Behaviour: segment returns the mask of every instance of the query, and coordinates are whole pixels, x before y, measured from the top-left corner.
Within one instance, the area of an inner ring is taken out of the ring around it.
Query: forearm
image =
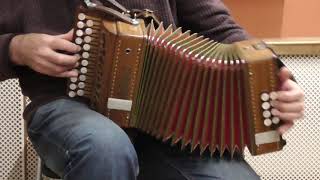
[[[189,0],[177,0],[177,8],[179,20],[179,24],[184,27],[188,29],[215,40],[221,42],[226,43],[230,43],[238,41],[245,40],[249,38],[249,36],[246,31],[241,28],[234,20],[230,15],[228,10],[223,3],[219,0],[201,0],[197,1]]]

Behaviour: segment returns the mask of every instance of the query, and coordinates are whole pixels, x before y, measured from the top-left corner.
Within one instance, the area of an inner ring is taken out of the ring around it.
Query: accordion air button
[[[261,96],[261,100],[263,101],[267,101],[271,98],[270,97],[268,93],[262,93]]]
[[[90,43],[92,40],[93,39],[89,36],[85,36],[84,40],[86,43]]]
[[[91,20],[87,20],[87,22],[86,23],[88,27],[92,27],[94,24],[95,23]]]
[[[266,118],[270,118],[272,114],[271,113],[270,111],[264,111],[263,113],[263,117]]]
[[[82,66],[88,66],[89,62],[86,60],[82,60],[81,63]]]
[[[80,69],[80,71],[82,74],[86,74],[87,72],[87,68],[83,67]]]
[[[269,102],[266,102],[262,103],[262,107],[265,111],[266,110],[270,109],[271,105]]]
[[[70,98],[71,97],[72,98],[76,96],[76,93],[74,91],[70,91],[68,94]]]
[[[93,32],[94,31],[90,28],[86,28],[85,32],[87,35],[91,35]]]
[[[69,85],[69,87],[71,90],[75,90],[77,88],[76,84],[73,84],[73,83]]]
[[[79,45],[82,44],[83,40],[82,38],[78,37],[75,39],[75,43]]]
[[[78,96],[84,96],[84,91],[82,90],[78,90],[77,93]]]
[[[78,87],[81,89],[85,88],[85,83],[81,82],[79,84],[78,82]]]
[[[86,76],[84,75],[80,75],[79,78],[80,81],[86,81]]]
[[[265,119],[264,121],[264,125],[268,127],[270,127],[272,125],[272,121],[269,119]]]
[[[82,55],[82,57],[86,59],[90,57],[88,56],[90,56],[88,52],[83,52]]]
[[[270,97],[272,100],[276,100],[277,98],[277,93],[276,92],[272,92],[270,93]]]
[[[89,44],[84,44],[83,46],[83,50],[88,51],[89,51],[91,47],[90,46]]]
[[[273,124],[279,124],[280,120],[280,118],[278,117],[273,117],[272,120]]]
[[[85,27],[85,24],[81,21],[80,21],[77,23],[77,27],[81,29]]]
[[[77,77],[74,77],[70,78],[70,81],[73,82],[77,82],[78,78],[77,80]]]
[[[77,30],[76,33],[76,35],[80,37],[84,35],[82,34],[84,34],[82,30]]]
[[[82,21],[86,19],[86,15],[83,13],[79,13],[78,18],[78,19]]]

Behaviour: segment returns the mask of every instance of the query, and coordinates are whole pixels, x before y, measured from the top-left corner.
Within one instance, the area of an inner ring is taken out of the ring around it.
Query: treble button
[[[89,51],[91,47],[90,46],[89,44],[84,44],[83,46],[83,50],[88,51]]]
[[[85,32],[87,35],[91,35],[93,32],[94,31],[90,28],[87,28],[86,27]]]
[[[84,32],[81,30],[77,30],[76,33],[77,36],[80,37],[84,35]]]
[[[273,117],[272,120],[273,124],[279,124],[280,122],[280,118],[278,117]]]
[[[81,45],[83,41],[83,39],[79,37],[78,36],[75,40],[75,43],[79,45]]]
[[[270,97],[268,93],[262,93],[261,96],[261,100],[266,102],[267,101],[271,98]]]
[[[265,102],[262,104],[262,108],[265,110],[267,110],[271,108],[271,104],[269,102]]]

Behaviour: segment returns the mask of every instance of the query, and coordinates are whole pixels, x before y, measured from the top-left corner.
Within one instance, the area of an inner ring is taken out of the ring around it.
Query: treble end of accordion
[[[277,130],[281,123],[279,117],[273,116],[271,112],[273,108],[270,101],[275,100],[276,97],[274,92],[279,90],[280,82],[277,74],[279,70],[277,57],[265,44],[265,43],[259,40],[251,40],[237,43],[236,44],[240,57],[246,61],[246,72],[247,88],[246,93],[247,104],[250,110],[249,114],[250,142],[248,148],[251,154],[254,155],[264,154],[281,150],[286,143],[282,138],[282,137]]]

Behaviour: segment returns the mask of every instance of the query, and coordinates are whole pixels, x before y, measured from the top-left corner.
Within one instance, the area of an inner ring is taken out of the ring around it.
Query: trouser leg
[[[135,180],[139,170],[137,157],[134,148],[125,132],[113,122],[101,115],[91,110],[85,105],[81,103],[65,99],[61,99],[50,103],[39,108],[35,114],[28,128],[28,132],[31,140],[36,150],[48,168],[63,177],[64,180],[86,180],[90,179],[97,180]]]
[[[186,152],[181,152],[180,147],[172,147],[168,144],[164,144],[160,141],[159,141],[141,134],[135,145],[138,155],[140,166],[140,172],[138,180],[210,180],[259,180],[260,178],[242,157],[238,155],[232,159],[228,156],[220,157],[219,155],[211,157],[209,156],[204,156],[200,157],[199,154]]]

